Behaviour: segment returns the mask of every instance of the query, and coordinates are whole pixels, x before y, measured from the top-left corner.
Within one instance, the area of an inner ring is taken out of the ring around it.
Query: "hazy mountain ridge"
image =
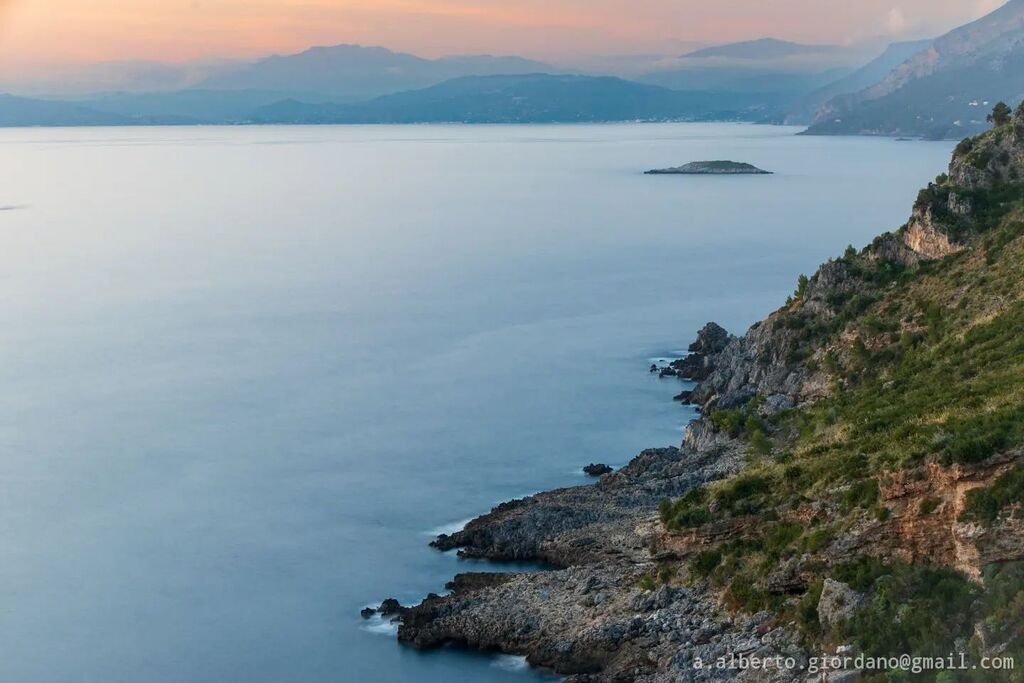
[[[840,46],[830,45],[815,45],[803,44],[771,38],[761,38],[756,40],[744,41],[720,45],[694,50],[682,56],[686,58],[698,59],[709,58],[718,58],[749,59],[753,60],[774,59],[800,55],[833,53],[840,50]]]
[[[40,100],[45,106],[12,99],[0,104],[7,125],[99,125],[279,123],[520,122],[643,120],[738,120],[799,123],[831,95],[854,91],[880,76],[918,45],[896,44],[858,70],[847,65],[865,49],[823,45],[801,45],[771,38],[700,49],[661,62],[659,69],[626,80],[601,74],[561,75],[556,67],[524,58],[466,55],[427,59],[378,47],[347,45],[312,48],[296,54],[272,56],[243,66],[224,67],[192,88],[154,92],[114,92],[80,97],[75,101]]]
[[[0,93],[0,126],[9,127],[52,126],[110,126],[135,125],[143,122],[142,120],[113,113],[98,111],[75,103],[18,97]]]
[[[379,47],[366,47],[355,45],[339,45],[327,47],[315,47],[294,55],[275,55],[254,63],[234,72],[208,79],[201,86],[213,90],[242,90],[273,91],[303,97],[313,94],[321,98],[340,96],[351,99],[367,99],[395,92],[424,88],[458,77],[480,75],[514,74],[558,71],[551,65],[518,57],[499,57],[488,55],[458,55],[432,60]]]
[[[586,122],[636,120],[674,120],[737,119],[751,106],[756,106],[756,100],[745,96],[716,93],[675,91],[616,78],[569,75],[532,74],[517,76],[464,77],[424,89],[384,96],[369,102],[346,105],[327,103],[316,105],[291,100],[264,107],[256,112],[254,120],[264,123],[427,123],[436,122],[497,123]]]

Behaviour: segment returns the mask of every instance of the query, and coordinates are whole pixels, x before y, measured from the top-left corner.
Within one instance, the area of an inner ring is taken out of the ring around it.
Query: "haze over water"
[[[399,647],[381,623],[361,621],[357,610],[391,595],[412,603],[460,572],[490,568],[428,549],[431,534],[509,498],[585,481],[578,469],[591,461],[622,465],[644,447],[677,444],[689,412],[670,400],[681,386],[647,375],[648,359],[677,352],[712,318],[737,334],[783,302],[801,272],[906,220],[918,188],[944,169],[952,143],[906,143],[877,139],[795,137],[796,129],[724,124],[659,125],[172,128],[1,130],[0,204],[15,209],[0,212],[0,644],[0,681],[7,683],[161,683],[409,681],[526,681],[538,676],[508,661],[449,651],[424,655]],[[703,159],[741,160],[777,172],[765,177],[644,177],[641,171]]]

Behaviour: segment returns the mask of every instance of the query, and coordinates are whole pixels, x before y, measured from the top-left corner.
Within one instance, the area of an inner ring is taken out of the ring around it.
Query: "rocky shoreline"
[[[1024,105],[1011,122],[958,146],[948,172],[920,193],[908,223],[802,277],[785,305],[737,337],[711,322],[699,332],[686,357],[649,368],[652,374],[694,383],[674,398],[699,409],[679,447],[645,450],[617,472],[589,464],[594,484],[558,489],[504,503],[430,545],[466,558],[544,563],[550,570],[528,573],[456,575],[446,596],[432,595],[408,608],[390,599],[363,614],[397,621],[399,642],[424,650],[449,645],[520,656],[567,677],[569,683],[860,680],[862,671],[814,669],[824,656],[916,646],[915,652],[972,652],[972,657],[1024,650],[1024,614],[1003,608],[1024,603],[1024,437],[1020,423],[1021,326],[1024,320]]]
[[[405,607],[390,599],[380,606],[380,615],[398,622],[398,641],[423,650],[451,644],[472,649],[525,656],[531,665],[548,668],[576,683],[607,681],[737,680],[738,671],[696,665],[734,655],[789,658],[802,667],[807,657],[785,626],[773,623],[768,613],[735,616],[722,608],[716,595],[697,586],[650,585],[666,563],[683,557],[667,544],[656,514],[659,502],[737,473],[744,465],[744,447],[735,440],[712,434],[696,420],[679,447],[645,450],[619,471],[602,474],[595,484],[554,490],[503,503],[454,534],[440,534],[430,545],[441,551],[456,551],[460,557],[498,561],[534,561],[556,567],[550,571],[523,573],[460,573],[448,585],[449,595],[431,595],[418,605]],[[660,375],[695,381],[707,379],[716,365],[714,360],[733,338],[713,322],[700,331],[687,356],[656,370]],[[756,680],[791,680],[782,670],[773,677]],[[378,612],[365,609],[364,618]]]

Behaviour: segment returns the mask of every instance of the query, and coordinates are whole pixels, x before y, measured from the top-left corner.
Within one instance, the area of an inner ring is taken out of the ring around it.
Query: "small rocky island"
[[[650,170],[644,173],[648,175],[768,175],[773,173],[747,163],[721,160],[714,161],[697,161],[688,163],[683,166]]]

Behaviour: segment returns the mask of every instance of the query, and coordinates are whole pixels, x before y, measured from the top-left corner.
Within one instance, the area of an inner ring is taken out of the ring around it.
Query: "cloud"
[[[990,13],[994,11],[1006,3],[1006,0],[975,0],[974,4],[976,8],[976,12],[979,16]]]
[[[907,19],[903,11],[900,7],[894,7],[889,10],[886,18],[885,25],[887,33],[893,35],[900,35],[906,32],[909,27]]]

